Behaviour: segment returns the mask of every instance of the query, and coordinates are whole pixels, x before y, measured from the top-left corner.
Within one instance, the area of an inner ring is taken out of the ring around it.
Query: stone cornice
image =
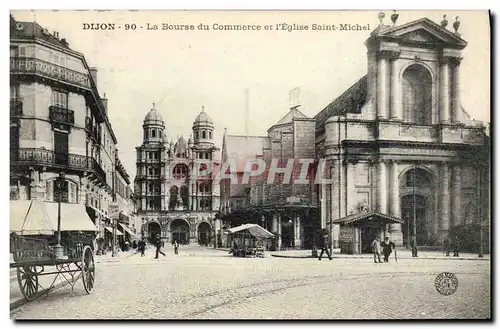
[[[379,50],[377,53],[377,57],[378,59],[383,58],[387,59],[391,61],[396,59],[399,58],[399,57],[401,53],[399,50]]]

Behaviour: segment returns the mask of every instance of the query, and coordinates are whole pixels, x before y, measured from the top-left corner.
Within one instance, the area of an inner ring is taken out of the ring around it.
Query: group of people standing
[[[155,237],[154,241],[154,245],[156,249],[155,254],[155,259],[158,259],[160,254],[166,257],[166,254],[160,249],[163,247],[163,243],[159,234],[158,233]],[[138,249],[141,253],[141,257],[145,256],[146,242],[144,238],[141,238],[141,239],[138,244]],[[178,255],[179,243],[177,240],[174,240],[172,244],[174,248],[174,254]]]
[[[395,244],[391,241],[390,241],[389,237],[385,237],[384,241],[382,243],[380,237],[376,237],[376,239],[372,242],[371,247],[373,252],[374,258],[374,262],[377,263],[382,263],[381,259],[381,255],[382,253],[384,257],[383,260],[384,264],[389,262],[389,257],[394,250],[395,252]]]

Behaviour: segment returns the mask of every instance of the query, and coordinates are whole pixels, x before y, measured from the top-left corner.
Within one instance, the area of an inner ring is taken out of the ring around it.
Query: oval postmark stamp
[[[458,280],[455,274],[448,272],[441,272],[436,278],[434,283],[435,285],[436,290],[441,294],[446,296],[451,295],[457,291],[458,287]]]

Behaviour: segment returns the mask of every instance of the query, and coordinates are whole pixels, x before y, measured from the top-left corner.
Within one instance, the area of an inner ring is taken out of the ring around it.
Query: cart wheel
[[[36,298],[38,291],[39,286],[38,283],[38,277],[37,272],[35,267],[31,266],[25,267],[17,267],[17,277],[20,289],[23,295],[27,301],[32,301]]]
[[[94,260],[93,253],[90,247],[87,244],[84,248],[82,258],[82,279],[84,287],[87,293],[90,294],[94,288],[95,274],[95,265]]]

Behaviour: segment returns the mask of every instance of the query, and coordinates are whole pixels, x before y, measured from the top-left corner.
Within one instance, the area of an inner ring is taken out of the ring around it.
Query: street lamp
[[[63,248],[61,245],[61,205],[63,192],[62,190],[62,186],[65,180],[65,174],[64,172],[60,172],[59,176],[56,180],[57,192],[58,210],[57,229],[57,245],[53,247],[54,253],[56,259],[62,259],[63,257]]]

